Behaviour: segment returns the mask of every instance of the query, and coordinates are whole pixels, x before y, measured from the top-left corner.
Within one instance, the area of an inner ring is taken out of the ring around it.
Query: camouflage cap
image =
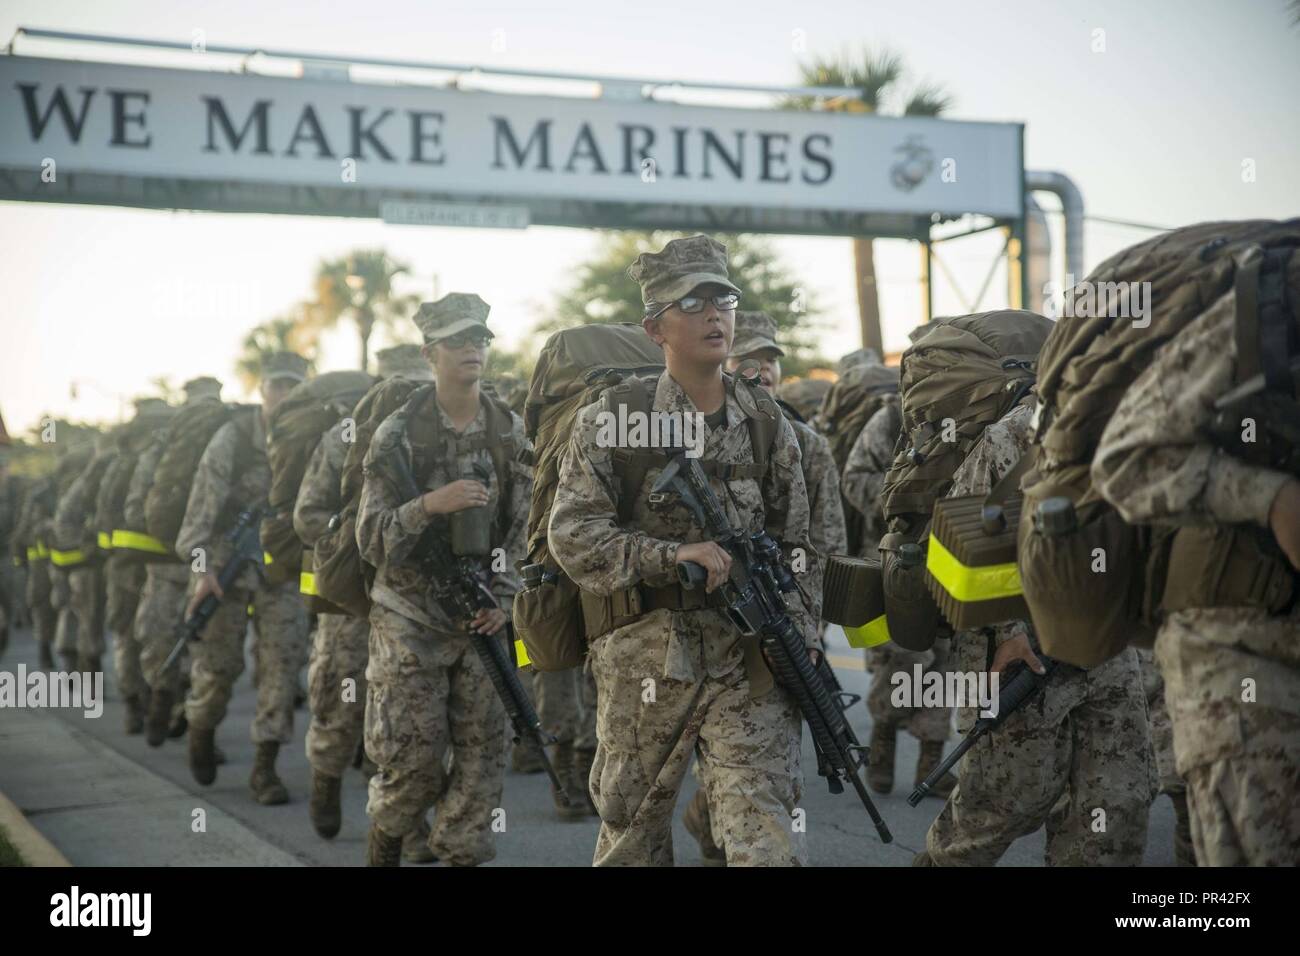
[[[842,356],[837,363],[837,371],[842,374],[851,368],[861,365],[882,365],[879,353],[875,349],[864,347]]]
[[[655,304],[664,305],[683,297],[702,284],[713,283],[724,286],[738,294],[742,291],[730,281],[728,275],[725,245],[708,236],[697,235],[692,237],[670,240],[659,253],[641,253],[628,270],[628,275],[640,285],[644,305],[649,306]]]
[[[412,344],[403,344],[380,350],[376,354],[378,373],[380,378],[390,378],[398,376],[412,380],[433,381],[433,372],[429,363],[424,357],[420,346]]]
[[[136,419],[150,421],[166,419],[174,410],[169,404],[160,398],[152,397],[136,398],[133,402]]]
[[[730,358],[742,358],[764,349],[773,350],[779,356],[785,356],[784,352],[776,343],[775,339],[777,331],[775,320],[762,311],[737,311],[735,319],[735,332]]]
[[[261,368],[261,377],[263,381],[285,378],[301,382],[306,380],[308,376],[309,366],[307,359],[296,353],[288,351],[276,351],[264,356]]]
[[[450,293],[435,302],[423,302],[413,320],[427,343],[433,343],[473,328],[480,328],[491,337],[492,333],[486,324],[490,306],[477,294]]]
[[[184,383],[182,387],[187,399],[191,401],[203,398],[219,398],[223,383],[215,377],[205,375],[190,380]]]

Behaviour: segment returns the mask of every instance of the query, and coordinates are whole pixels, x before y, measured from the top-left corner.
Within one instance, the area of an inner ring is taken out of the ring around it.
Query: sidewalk
[[[274,846],[232,816],[107,747],[91,735],[51,712],[6,709],[0,722],[0,791],[22,810],[28,819],[75,866],[300,866],[300,860]],[[193,811],[200,807],[206,812],[206,832],[192,832]]]

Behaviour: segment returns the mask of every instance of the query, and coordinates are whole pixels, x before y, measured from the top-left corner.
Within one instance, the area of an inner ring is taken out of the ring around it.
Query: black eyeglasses
[[[695,314],[703,311],[707,302],[711,301],[719,311],[729,311],[737,308],[740,296],[734,292],[707,297],[690,295],[662,305],[656,303],[652,303],[646,307],[647,317],[653,319],[658,317],[675,305],[684,313]]]
[[[452,349],[459,349],[471,345],[477,348],[486,348],[490,343],[493,337],[488,333],[473,331],[468,331],[440,340],[440,344]]]

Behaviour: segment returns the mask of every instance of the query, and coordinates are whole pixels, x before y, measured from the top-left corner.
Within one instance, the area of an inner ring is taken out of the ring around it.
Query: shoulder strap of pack
[[[513,493],[513,473],[509,463],[518,450],[515,446],[513,419],[508,406],[497,398],[482,391],[481,398],[486,412],[485,429],[485,442],[498,480],[499,490],[498,512],[495,518],[497,541],[503,538],[511,522],[510,504]]]
[[[619,524],[625,524],[630,521],[633,501],[656,457],[666,460],[666,456],[634,452],[630,449],[618,448],[612,452],[612,469],[620,484],[618,507]],[[620,421],[630,420],[627,416],[632,413],[649,416],[652,400],[646,381],[635,375],[631,375],[609,388],[605,393],[606,409],[617,416]]]
[[[780,428],[782,413],[776,401],[756,380],[743,374],[744,363],[732,378],[732,389],[739,405],[746,415],[750,436],[754,463],[762,469],[759,478],[766,475]],[[751,400],[741,398],[742,393]]]

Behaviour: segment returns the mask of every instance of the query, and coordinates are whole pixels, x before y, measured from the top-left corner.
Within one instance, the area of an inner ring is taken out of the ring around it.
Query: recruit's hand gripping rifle
[[[980,717],[962,741],[913,791],[908,798],[909,806],[916,807],[926,795],[953,766],[982,738],[1006,720],[1009,716],[1034,698],[1045,686],[1060,663],[1053,659],[1039,654],[1045,670],[1043,674],[1037,674],[1027,665],[1021,664],[1009,681],[1000,682],[997,713],[987,717]]]
[[[798,590],[792,575],[782,562],[779,546],[764,530],[749,536],[731,527],[697,459],[689,458],[683,449],[674,454],[652,489],[657,494],[672,489],[692,512],[698,525],[732,557],[731,576],[721,589],[729,619],[744,637],[756,635],[778,682],[791,694],[811,732],[818,762],[818,772],[826,778],[831,793],[842,793],[846,781],[854,788],[884,843],[892,842],[892,835],[869,795],[859,772],[865,761],[866,749],[859,743],[823,673],[811,661],[803,639],[786,609],[783,594]],[[692,561],[676,565],[680,583],[686,589],[703,586],[708,578],[705,569]],[[823,658],[820,667],[828,667]]]
[[[427,571],[434,598],[450,620],[467,625],[481,609],[500,610],[499,602],[490,589],[481,556],[454,555],[444,535],[435,541],[433,535],[427,535],[417,550],[417,559]],[[572,800],[559,779],[545,751],[546,746],[556,741],[542,729],[541,722],[517,675],[517,668],[496,636],[469,631],[467,635],[480,658],[491,682],[506,711],[514,732],[516,744],[524,737],[533,745],[560,800],[566,806],[572,806]],[[422,495],[403,449],[395,443],[386,455],[404,499],[413,500]],[[507,638],[513,643],[513,627],[507,617]]]
[[[232,555],[217,573],[217,581],[222,595],[232,588],[246,565],[262,566],[263,552],[258,528],[268,509],[263,504],[241,511],[235,525],[225,536],[235,546]],[[198,640],[209,622],[216,612],[222,600],[216,593],[209,593],[200,603],[195,612],[178,625],[174,645],[157,672],[159,676],[165,673],[177,659],[188,642]]]

